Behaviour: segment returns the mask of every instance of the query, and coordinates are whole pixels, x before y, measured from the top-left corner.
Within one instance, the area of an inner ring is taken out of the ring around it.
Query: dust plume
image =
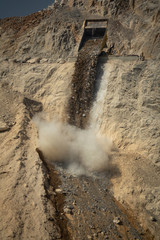
[[[109,154],[111,146],[111,141],[101,136],[97,137],[92,129],[82,130],[73,126],[56,121],[58,120],[47,121],[38,116],[33,119],[38,129],[39,138],[38,139],[38,147],[43,153],[46,159],[51,162],[58,162],[62,163],[64,167],[65,167],[75,174],[83,174],[87,171],[91,172],[94,171],[103,171],[107,168],[109,159]]]

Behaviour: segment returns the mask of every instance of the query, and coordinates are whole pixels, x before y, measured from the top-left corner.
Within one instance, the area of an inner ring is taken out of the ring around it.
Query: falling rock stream
[[[72,80],[72,90],[71,97],[69,101],[68,106],[69,124],[74,125],[78,127],[83,129],[86,127],[88,120],[91,107],[93,103],[93,101],[95,89],[96,67],[97,67],[98,56],[100,48],[100,44],[101,40],[95,40],[88,40],[83,47],[79,53],[75,65],[75,69]]]

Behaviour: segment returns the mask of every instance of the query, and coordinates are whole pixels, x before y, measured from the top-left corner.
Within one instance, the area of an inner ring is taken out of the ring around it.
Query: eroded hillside
[[[0,24],[0,148],[1,155],[0,168],[0,186],[1,190],[0,201],[1,214],[0,221],[0,238],[5,239],[108,239],[159,239],[160,233],[160,201],[159,197],[160,193],[160,108],[160,72],[159,68],[160,58],[160,7],[159,1],[120,1],[90,1],[67,0],[65,1],[55,1],[54,5],[45,10],[26,17],[1,19]],[[88,53],[93,51],[96,61],[91,63],[84,47],[78,61],[81,65],[75,65],[78,53],[78,48],[82,34],[82,28],[83,20],[87,18],[101,18],[108,18],[107,37],[104,52],[113,53],[108,57],[98,57],[94,52],[99,46],[89,44]],[[96,170],[102,160],[97,158],[100,149],[95,139],[102,136],[108,141],[106,168],[104,172],[90,172],[92,160],[96,159]],[[71,162],[54,163],[54,146],[59,147],[60,154]],[[38,124],[39,134],[32,118],[35,114],[41,112],[40,123],[44,121],[44,129]],[[41,135],[45,139],[44,149],[49,149],[51,154],[44,156],[39,148],[41,143]],[[86,133],[68,126],[67,122],[79,127],[88,126]],[[81,89],[81,80],[77,78],[85,71],[84,84],[87,88]],[[58,124],[53,129],[49,127],[53,118]],[[62,125],[58,135],[51,135]],[[48,146],[47,138],[54,142]],[[72,107],[68,113],[68,106]],[[75,71],[77,66],[80,72]]]

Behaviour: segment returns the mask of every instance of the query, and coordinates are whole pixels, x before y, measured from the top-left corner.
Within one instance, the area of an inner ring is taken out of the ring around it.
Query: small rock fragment
[[[55,192],[58,193],[62,193],[62,189],[55,189]]]
[[[5,122],[0,121],[0,132],[2,132],[10,130],[10,127],[8,126],[7,125]]]
[[[88,235],[87,236],[88,239],[92,239],[92,236]]]
[[[120,225],[122,224],[122,222],[120,218],[119,217],[115,217],[113,221],[113,223]]]
[[[98,234],[96,233],[93,234],[94,237],[98,237]]]
[[[73,205],[76,205],[76,201],[73,201]]]
[[[104,236],[104,232],[103,231],[100,233],[103,237]]]
[[[72,209],[66,207],[65,209],[64,207],[64,213],[71,214],[72,214]]]

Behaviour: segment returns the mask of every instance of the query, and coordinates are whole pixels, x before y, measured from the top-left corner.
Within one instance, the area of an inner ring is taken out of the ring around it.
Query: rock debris
[[[86,127],[89,116],[91,105],[92,107],[95,91],[95,84],[96,70],[98,58],[99,53],[102,40],[101,39],[95,40],[96,39],[92,40],[89,40],[86,42],[81,50],[78,55],[77,60],[75,64],[75,70],[72,79],[72,85],[71,83],[72,90],[71,97],[68,104],[68,110],[69,118],[68,122],[72,125],[74,125],[80,128],[84,128]]]

